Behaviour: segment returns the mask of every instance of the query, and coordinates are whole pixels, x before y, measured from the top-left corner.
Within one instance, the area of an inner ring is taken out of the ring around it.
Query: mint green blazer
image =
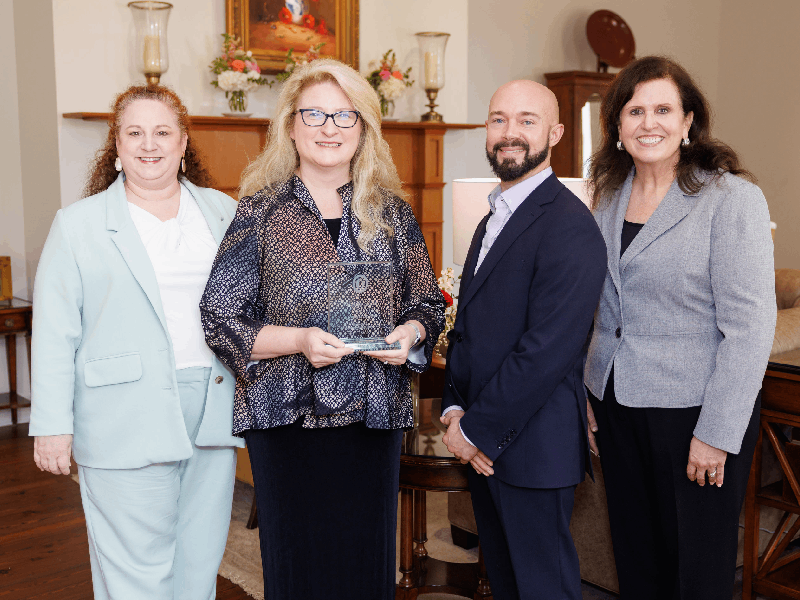
[[[122,175],[105,191],[72,204],[57,213],[41,255],[35,279],[32,354],[32,403],[29,434],[33,436],[72,434],[74,459],[84,467],[118,469],[136,468],[155,463],[182,460],[192,456],[192,446],[185,427],[179,399],[172,342],[168,332],[155,273],[129,212]],[[231,435],[235,377],[215,357],[208,388],[205,410],[195,442],[199,446],[244,446],[243,440]],[[236,202],[223,193],[183,181],[203,212],[215,240],[219,243],[236,211]]]

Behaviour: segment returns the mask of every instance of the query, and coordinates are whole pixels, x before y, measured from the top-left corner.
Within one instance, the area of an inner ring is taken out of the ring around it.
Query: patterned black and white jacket
[[[395,230],[391,239],[379,231],[368,254],[356,242],[360,227],[358,220],[351,212],[352,182],[338,189],[343,201],[342,227],[336,247],[311,195],[296,175],[272,193],[265,190],[241,199],[235,216],[220,246],[200,307],[208,347],[237,375],[232,432],[237,436],[250,429],[262,429],[289,424],[302,416],[304,428],[340,426],[363,421],[369,428],[390,429],[412,427],[411,371],[423,372],[430,365],[432,350],[444,325],[444,302],[433,272],[423,235],[409,205],[397,197],[387,201],[384,208]],[[327,328],[327,263],[366,260],[391,261],[393,268],[393,299],[396,324],[416,319],[425,327],[424,364],[385,365],[376,359],[359,354],[345,356],[339,363],[315,369],[301,352],[251,363],[250,354],[258,332],[266,325]]]

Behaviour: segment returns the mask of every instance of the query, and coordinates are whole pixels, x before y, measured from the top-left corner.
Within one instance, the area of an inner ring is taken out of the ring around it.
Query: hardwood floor
[[[57,598],[61,600],[84,600],[93,598],[87,536],[81,504],[79,486],[67,477],[42,473],[33,462],[33,438],[28,437],[28,425],[21,425],[0,427],[0,600],[40,600]],[[218,576],[217,600],[246,600],[250,597],[239,587]]]

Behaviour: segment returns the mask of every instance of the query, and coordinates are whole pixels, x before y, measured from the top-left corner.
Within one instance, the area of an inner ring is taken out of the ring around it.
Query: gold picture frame
[[[11,269],[11,264],[10,257],[6,256],[0,256],[0,301],[12,300],[13,296]]]
[[[320,52],[324,56],[334,58],[348,64],[358,71],[359,65],[359,15],[358,0],[226,0],[226,33],[240,38],[245,50],[251,51],[263,72],[273,74],[285,70],[285,56],[291,47],[295,54],[303,53],[320,43],[325,43]],[[305,5],[306,13],[300,23],[286,22],[291,9]]]

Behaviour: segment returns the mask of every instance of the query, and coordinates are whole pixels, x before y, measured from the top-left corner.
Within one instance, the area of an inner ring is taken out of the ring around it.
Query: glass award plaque
[[[400,349],[400,343],[387,344],[384,339],[394,328],[392,270],[392,262],[373,261],[343,262],[327,263],[328,305],[328,332],[339,338],[345,345],[358,351],[367,351]]]

